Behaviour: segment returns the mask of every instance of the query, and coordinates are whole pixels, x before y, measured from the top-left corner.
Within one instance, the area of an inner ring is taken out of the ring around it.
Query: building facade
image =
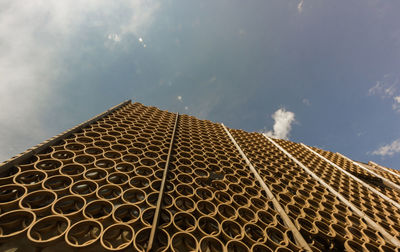
[[[221,124],[169,112],[127,101],[1,164],[0,171],[0,251],[237,251],[396,251],[400,246],[400,172],[371,162],[367,164],[356,162],[342,155],[285,140],[270,138],[259,133],[249,133],[242,130],[229,129]]]

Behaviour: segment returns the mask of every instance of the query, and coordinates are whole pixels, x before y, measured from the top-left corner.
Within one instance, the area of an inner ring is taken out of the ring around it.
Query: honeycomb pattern
[[[400,202],[400,192],[384,184],[381,178],[377,177],[358,166],[354,164],[350,161],[342,156],[338,154],[316,148],[313,147],[312,149],[338,166],[367,183],[371,185],[380,192],[392,199],[396,202]],[[373,172],[395,183],[400,184],[400,179],[397,177],[387,172],[380,170],[373,170]]]
[[[334,195],[316,181],[276,147],[265,139],[265,137],[257,133],[248,133],[241,130],[231,130],[232,134],[245,153],[269,187],[272,192],[279,198],[279,202],[284,206],[286,211],[301,233],[308,243],[311,244],[313,251],[325,251],[329,250],[338,251],[348,250],[361,251],[362,249],[370,251],[379,250],[391,250],[395,248],[383,239],[378,232],[368,227],[364,221],[354,213]]]
[[[400,214],[400,210],[395,207],[390,203],[383,199],[378,195],[369,190],[362,184],[354,180],[302,146],[303,145],[283,140],[275,140],[297,159],[304,164],[318,176],[342,195],[364,213],[381,226],[389,233],[398,239],[400,238],[400,230],[399,226]]]
[[[281,216],[221,125],[185,115],[180,115],[130,102],[110,110],[79,128],[75,127],[72,132],[59,140],[48,141],[48,148],[37,146],[1,165],[0,170],[0,251],[17,248],[17,251],[156,251],[297,251],[303,250],[294,238],[293,229],[287,227]],[[287,156],[258,133],[248,133],[241,130],[229,130],[236,141],[313,251],[392,251],[396,249],[335,196],[305,172]],[[275,140],[282,146],[394,236],[400,237],[399,210],[365,188],[342,174],[323,160],[300,145],[289,141]],[[322,155],[352,173],[365,174],[350,162],[336,154],[317,150]],[[397,191],[383,187],[379,189],[395,201],[399,196]],[[387,177],[394,176],[385,172],[381,172]],[[162,198],[160,208],[156,203]],[[154,238],[152,248],[148,243]],[[166,185],[161,189],[163,178]],[[162,177],[167,166],[168,172]]]

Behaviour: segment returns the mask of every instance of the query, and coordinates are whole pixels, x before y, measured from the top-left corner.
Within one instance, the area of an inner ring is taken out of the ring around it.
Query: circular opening
[[[85,205],[86,204],[86,200],[82,197],[77,195],[69,195],[61,198],[56,201],[52,206],[52,212],[55,214],[59,214],[67,216],[76,214],[76,213],[80,212]]]
[[[176,228],[180,231],[190,232],[190,231],[194,230],[196,226],[196,221],[192,214],[186,213],[176,213],[173,218],[173,222]]]
[[[215,206],[212,202],[204,200],[202,200],[197,202],[197,210],[201,213],[205,215],[214,215],[216,211],[216,207]]]
[[[70,143],[65,145],[65,149],[75,151],[83,150],[86,147],[82,144],[76,143]]]
[[[143,202],[145,199],[145,192],[139,189],[131,188],[133,189],[129,189],[124,192],[122,198],[124,202],[133,204],[137,204]]]
[[[350,251],[363,251],[363,246],[358,243],[354,241],[350,240],[346,240],[345,243],[345,248],[349,250]]]
[[[227,251],[230,252],[247,252],[251,250],[243,243],[239,241],[235,240],[230,240],[226,245]]]
[[[216,191],[215,194],[215,199],[220,203],[228,203],[232,201],[231,197],[228,193],[220,191]]]
[[[21,199],[20,203],[20,207],[23,208],[32,209],[34,212],[42,210],[48,207],[49,206],[56,200],[57,196],[54,192],[43,190],[38,190],[40,191],[35,191],[28,194]]]
[[[259,226],[252,224],[246,224],[244,227],[244,231],[245,235],[253,241],[256,242],[262,242],[265,240],[265,236],[264,232]]]
[[[104,248],[111,250],[121,250],[128,247],[132,242],[133,240],[134,234],[134,230],[128,225],[120,223],[118,223],[110,226],[106,229],[101,237],[101,243]]]
[[[61,166],[62,164],[62,162],[57,160],[51,159],[45,159],[40,161],[35,164],[35,168],[41,170],[48,171],[46,172],[58,170]]]
[[[149,179],[148,179],[144,177],[135,177],[131,179],[129,183],[131,186],[131,187],[143,189],[148,188],[150,183]]]
[[[214,237],[203,237],[200,241],[200,251],[209,252],[219,252],[224,250],[224,247],[221,241],[218,239]]]
[[[58,150],[60,151],[53,152],[51,155],[51,157],[56,159],[63,160],[67,160],[71,159],[75,156],[74,152],[69,151],[65,150]]]
[[[65,239],[68,244],[73,247],[86,247],[94,243],[99,239],[101,234],[103,231],[103,227],[98,221],[92,220],[83,220],[78,222],[71,226],[71,228],[67,231],[66,235],[66,239]]]
[[[196,240],[191,234],[187,233],[175,233],[172,238],[172,249],[175,251],[193,251],[197,250],[197,242]]]
[[[125,204],[123,205],[121,205],[116,208],[113,213],[113,219],[117,222],[119,222],[129,224],[136,222],[140,216],[140,210],[137,206],[133,205]]]
[[[159,224],[160,227],[165,228],[172,222],[172,217],[171,212],[165,209],[162,209],[160,213]]]
[[[158,200],[159,192],[154,192],[149,194],[148,194],[146,198],[146,203],[147,203],[151,206],[156,206]],[[165,197],[165,196],[166,195],[162,196]]]
[[[98,186],[95,182],[86,180],[87,181],[79,181],[74,183],[70,188],[71,193],[76,194],[83,196],[88,196],[92,194],[97,190]]]
[[[137,232],[137,234],[134,239],[134,244],[135,248],[139,251],[146,251],[148,246],[149,237],[150,237],[151,228],[144,228]]]
[[[34,213],[30,211],[26,210],[14,210],[0,215],[0,239],[4,239],[19,235],[26,231],[36,220],[36,217]]]
[[[226,220],[222,222],[222,231],[225,235],[231,239],[240,239],[242,235],[242,230],[240,225],[236,222],[228,220]]]
[[[95,162],[95,166],[99,168],[106,169],[106,170],[111,169],[114,167],[115,167],[115,162],[113,160],[109,159],[100,159]]]
[[[237,210],[238,212],[238,216],[243,219],[247,222],[249,222],[255,220],[255,213],[250,209],[246,207],[241,207]]]
[[[49,242],[58,240],[58,239],[62,238],[70,225],[70,221],[65,217],[59,215],[55,216],[48,216],[43,218],[30,227],[28,231],[28,239],[35,243],[44,245]]]
[[[43,183],[44,188],[50,189],[54,191],[58,191],[63,190],[67,188],[72,184],[73,180],[69,176],[59,175],[55,175],[57,176],[53,176],[46,179]]]
[[[129,148],[128,151],[129,153],[139,156],[143,154],[143,150],[142,149],[133,147],[134,148]]]
[[[62,167],[60,171],[61,174],[68,175],[74,178],[84,173],[85,169],[85,167],[81,165],[77,164],[70,164]]]
[[[91,155],[98,156],[102,155],[104,151],[100,148],[94,147],[88,147],[90,148],[86,148],[84,151],[86,154]]]
[[[151,226],[153,224],[153,220],[155,213],[155,208],[149,208],[145,209],[142,213],[141,218],[142,222],[148,226]]]
[[[122,155],[118,152],[114,151],[108,151],[104,153],[104,157],[115,160],[115,159],[119,159],[121,156]]]
[[[77,156],[73,159],[74,161],[75,162],[83,165],[87,165],[92,164],[95,160],[95,158],[93,156],[87,155],[82,154]]]
[[[247,206],[249,202],[248,203],[248,199],[245,196],[241,195],[234,195],[233,198],[233,202],[239,206]]]
[[[96,168],[92,168],[94,169],[90,169],[85,172],[84,176],[86,179],[91,180],[97,182],[102,181],[100,180],[105,180],[106,177],[108,173],[104,169]]]
[[[21,169],[18,167],[17,167],[14,166],[9,168],[4,171],[0,172],[0,182],[5,180],[10,179],[20,172]]]
[[[266,230],[267,236],[270,240],[277,244],[279,244],[284,241],[284,237],[282,232],[276,228],[272,227],[268,227]]]
[[[121,187],[111,184],[106,184],[108,185],[104,185],[99,188],[98,189],[96,193],[97,197],[103,199],[110,200],[110,201],[118,199],[121,195],[122,191]]]
[[[129,179],[129,176],[123,173],[119,172],[116,172],[109,174],[107,178],[107,181],[110,183],[118,185],[123,185],[127,183]]]
[[[95,200],[86,205],[83,212],[85,217],[88,218],[97,220],[101,221],[105,219],[111,215],[112,214],[113,206],[110,202],[103,200]]]
[[[134,169],[133,165],[132,165],[128,163],[118,163],[117,165],[116,163],[115,169],[116,171],[124,173],[129,173],[133,171]]]
[[[153,167],[157,164],[156,163],[153,159],[147,158],[141,158],[140,161],[141,164],[146,167]]]
[[[223,217],[227,219],[232,219],[236,217],[236,213],[235,209],[231,206],[226,204],[222,204],[218,206],[218,213]]]
[[[138,156],[134,155],[124,155],[122,158],[123,161],[129,163],[134,163],[138,162],[139,159]]]
[[[199,228],[204,234],[214,236],[219,234],[220,230],[220,226],[216,219],[209,217],[205,216],[198,218],[198,224]]]
[[[34,186],[39,184],[44,180],[47,178],[47,174],[45,172],[37,170],[27,170],[29,171],[22,172],[15,177],[14,178],[14,182],[20,184],[25,185],[28,187]]]
[[[195,205],[193,200],[187,197],[181,196],[177,198],[176,198],[175,202],[175,206],[179,209],[183,211],[187,211],[187,212],[195,210],[194,209],[194,205]]]
[[[5,186],[0,186],[0,210],[2,205],[3,207],[4,205],[9,204],[18,200],[24,195],[26,194],[27,190],[24,186],[18,185],[3,185]]]

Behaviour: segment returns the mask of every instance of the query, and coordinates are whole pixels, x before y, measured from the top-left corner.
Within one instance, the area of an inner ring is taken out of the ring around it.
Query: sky
[[[269,135],[341,153],[355,160],[366,162],[370,160],[400,170],[400,14],[400,1],[356,0],[323,1],[319,0],[267,0],[167,1],[49,0],[1,0],[0,5],[0,160],[5,160],[128,99],[165,110],[193,115],[199,118],[223,123],[229,127],[254,132],[263,132]]]

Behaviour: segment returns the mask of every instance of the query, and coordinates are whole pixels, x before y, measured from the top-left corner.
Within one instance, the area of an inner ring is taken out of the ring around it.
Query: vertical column
[[[223,127],[225,131],[239,152],[242,157],[245,161],[249,168],[252,172],[257,180],[265,191],[268,197],[272,202],[284,221],[287,227],[292,231],[297,242],[299,246],[300,246],[307,251],[311,251],[311,249],[305,240],[297,229],[292,222],[284,210],[268,187],[258,173],[254,167],[239,146],[227,128],[222,124]]]
[[[164,190],[166,182],[171,156],[176,130],[178,122],[179,115],[177,112],[176,116],[173,130],[169,146],[167,160],[166,160],[161,183],[160,190],[158,197],[156,208],[153,221],[152,228],[150,234],[147,251],[150,251],[153,247],[154,238],[157,232],[158,226],[158,222],[161,210],[162,200],[163,200]]]
[[[375,222],[369,217],[360,210],[343,196],[326,183],[314,173],[303,164],[291,155],[291,154],[269,137],[265,136],[265,138],[269,141],[284,153],[290,158],[305,171],[309,174],[322,185],[326,188],[333,194],[339,198],[342,202],[352,209],[356,214],[362,218],[374,229],[380,232],[387,240],[393,244],[398,247],[400,246],[400,241],[387,232],[384,228]]]
[[[394,201],[388,197],[371,186],[358,178],[351,174],[347,171],[343,169],[313,150],[307,146],[303,144],[300,144],[309,151],[316,155],[320,158],[327,162],[334,167],[351,178],[364,186],[374,193],[375,193],[385,200],[389,202],[393,205],[399,209],[400,209],[400,204]]]

